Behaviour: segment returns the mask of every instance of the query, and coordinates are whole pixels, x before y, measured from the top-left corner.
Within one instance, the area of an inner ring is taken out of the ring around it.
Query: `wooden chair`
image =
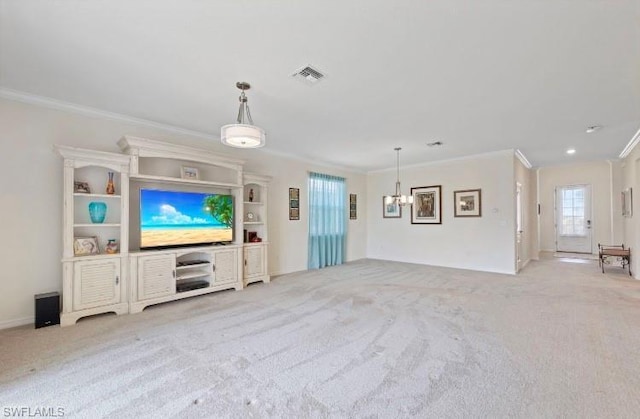
[[[598,242],[599,256],[599,265],[604,273],[604,264],[610,264],[609,258],[617,258],[622,264],[622,268],[627,267],[630,277],[632,275],[630,269],[630,249],[628,248],[625,249],[624,244],[618,245],[602,245]]]

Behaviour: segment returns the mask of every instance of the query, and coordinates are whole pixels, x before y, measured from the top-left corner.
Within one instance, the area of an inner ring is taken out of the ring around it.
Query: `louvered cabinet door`
[[[73,306],[74,310],[82,310],[119,303],[121,294],[120,265],[120,258],[114,258],[112,259],[80,261],[74,263],[74,279]]]
[[[265,275],[264,246],[258,245],[253,245],[244,248],[244,278],[248,279],[253,277]]]
[[[229,249],[231,250],[217,251],[214,254],[215,277],[214,284],[229,283],[238,281],[237,270],[237,249]]]
[[[138,257],[138,270],[137,283],[138,299],[141,300],[160,297],[175,294],[176,290],[176,258],[174,254],[150,256]]]

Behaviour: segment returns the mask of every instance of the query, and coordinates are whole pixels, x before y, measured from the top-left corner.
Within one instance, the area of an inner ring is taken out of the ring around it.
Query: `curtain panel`
[[[309,214],[308,269],[317,269],[343,263],[345,258],[347,203],[346,182],[344,178],[312,172],[309,175]]]

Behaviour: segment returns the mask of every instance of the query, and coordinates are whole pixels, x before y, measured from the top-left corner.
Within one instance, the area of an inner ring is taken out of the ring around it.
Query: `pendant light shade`
[[[240,148],[254,148],[263,147],[266,142],[266,134],[263,129],[254,125],[251,116],[248,104],[248,100],[244,91],[250,89],[250,84],[245,82],[239,82],[235,85],[241,90],[241,94],[239,98],[240,105],[236,124],[232,124],[224,125],[221,129],[221,142],[225,145]]]
[[[401,206],[409,205],[413,204],[413,195],[406,196],[401,193],[401,186],[399,176],[399,153],[401,149],[400,147],[393,148],[397,154],[397,178],[395,186],[395,193],[392,195],[385,196],[384,202],[388,205],[391,204],[397,204]]]

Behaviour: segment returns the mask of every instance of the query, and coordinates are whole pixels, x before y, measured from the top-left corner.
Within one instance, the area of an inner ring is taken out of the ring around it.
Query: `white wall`
[[[395,170],[370,173],[367,180],[367,210],[367,256],[373,258],[495,272],[514,273],[515,249],[514,164],[514,155],[512,149],[465,158],[435,163],[419,167],[401,168],[402,193],[409,194],[411,187],[442,185],[442,225],[411,225],[410,207],[405,208],[400,219],[382,217],[382,196],[393,193],[396,177]],[[482,188],[482,218],[454,218],[454,207],[453,190]]]
[[[621,191],[627,188],[632,188],[632,197],[633,213],[631,217],[622,217],[623,231],[623,237],[621,241],[627,247],[631,247],[631,270],[634,278],[640,279],[640,211],[638,195],[640,192],[640,147],[636,146],[631,152],[623,161],[621,165],[621,180],[619,185],[619,189],[614,192],[619,198]]]
[[[555,251],[554,200],[555,187],[559,186],[585,184],[591,185],[592,201],[592,252],[597,253],[597,243],[614,243],[621,240],[621,237],[616,237],[615,232],[621,230],[619,226],[620,220],[616,212],[611,209],[617,206],[612,202],[613,184],[615,178],[612,164],[606,161],[548,167],[538,169],[539,189],[539,196],[541,208],[540,221],[540,250],[547,251]]]
[[[521,251],[521,267],[525,266],[531,259],[538,259],[537,246],[537,217],[536,198],[535,200],[537,186],[535,180],[535,172],[525,167],[519,159],[514,158],[514,163],[515,181],[521,185],[522,224]]]
[[[4,244],[0,257],[0,264],[3,268],[0,283],[0,328],[26,323],[33,320],[33,294],[61,290],[61,284],[62,160],[53,150],[54,143],[98,150],[118,152],[117,141],[125,134],[205,148],[238,158],[246,160],[245,170],[274,177],[269,190],[269,268],[271,275],[305,270],[307,265],[307,174],[310,170],[346,177],[348,192],[358,194],[358,219],[348,221],[347,261],[366,257],[366,176],[361,173],[319,165],[271,154],[263,150],[238,150],[225,147],[217,142],[134,123],[97,116],[88,116],[0,99],[0,139],[4,150],[0,156],[1,204],[0,230]],[[301,221],[288,221],[288,187],[299,187],[301,194]],[[277,141],[277,136],[270,135],[268,141]]]

